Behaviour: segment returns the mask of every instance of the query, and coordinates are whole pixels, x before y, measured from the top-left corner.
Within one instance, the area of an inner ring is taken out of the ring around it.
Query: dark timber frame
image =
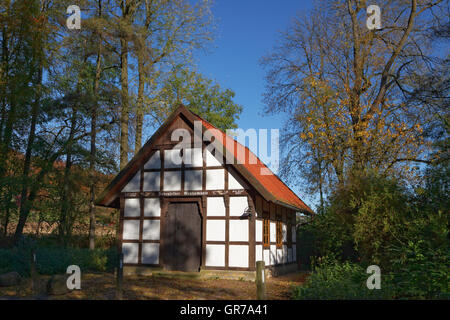
[[[170,132],[176,128],[185,128],[194,136],[193,128],[190,124],[198,120],[192,118],[192,114],[183,107],[179,107],[178,111],[174,112],[137,154],[117,176],[96,202],[99,205],[120,208],[119,229],[119,252],[123,243],[135,243],[139,244],[137,264],[128,263],[125,265],[160,267],[164,267],[164,255],[161,251],[164,247],[164,237],[161,230],[164,230],[165,218],[170,203],[183,202],[193,202],[197,203],[202,220],[201,233],[201,269],[224,270],[245,270],[254,271],[256,259],[256,246],[261,245],[265,249],[270,249],[273,245],[279,249],[283,247],[292,248],[296,246],[296,242],[292,238],[292,231],[291,227],[295,225],[296,212],[303,210],[280,201],[275,198],[250,174],[240,165],[227,164],[222,153],[215,157],[222,157],[224,165],[218,166],[206,166],[206,160],[204,156],[202,166],[187,167],[182,163],[180,168],[165,168],[164,151],[174,148],[177,143],[170,140]],[[251,214],[248,225],[248,241],[230,241],[230,221],[243,219],[242,217],[230,215],[230,198],[236,196],[246,196]],[[263,219],[268,219],[270,233],[270,223],[280,221],[286,225],[287,232],[281,244],[270,240],[268,246],[264,246],[264,226]],[[207,244],[225,244],[225,267],[206,267],[206,248]],[[248,268],[229,267],[229,251],[230,245],[248,245]],[[207,220],[225,220],[225,241],[206,241],[206,230]],[[206,178],[208,170],[224,169],[224,190],[206,190]],[[159,243],[159,264],[144,264],[141,259],[142,253],[142,246],[146,243]],[[225,206],[225,216],[208,216],[207,211],[206,198],[220,196],[224,198]],[[159,240],[143,240],[143,225],[145,220],[160,220],[160,235]],[[185,173],[192,170],[202,170],[202,190],[185,190]],[[177,191],[164,191],[164,176],[165,172],[181,172],[181,189]],[[139,240],[123,240],[124,220],[139,220]],[[144,174],[148,172],[160,172],[159,182],[161,191],[144,191]],[[150,217],[144,215],[144,201],[149,198],[159,198],[161,211],[159,217]],[[140,208],[139,216],[131,217],[125,216],[125,200],[139,198]],[[122,192],[122,189],[138,171],[140,172],[139,187],[139,192]],[[161,169],[144,169],[145,162],[158,150],[161,161]],[[245,189],[229,189],[229,173],[245,185]],[[261,221],[262,233],[263,237],[262,241],[256,241],[256,221]],[[202,141],[201,148],[205,150],[207,143]],[[194,137],[188,147],[195,146]]]

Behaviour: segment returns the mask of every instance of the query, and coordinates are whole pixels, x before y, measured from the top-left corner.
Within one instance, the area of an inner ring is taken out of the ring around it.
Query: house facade
[[[296,265],[296,240],[295,225],[296,213],[313,214],[312,210],[300,199],[248,149],[181,105],[176,109],[129,163],[113,180],[97,200],[97,205],[120,208],[119,249],[124,255],[124,266],[130,266],[185,271],[216,270],[231,270],[254,271],[256,261],[264,260],[266,265],[274,267]]]

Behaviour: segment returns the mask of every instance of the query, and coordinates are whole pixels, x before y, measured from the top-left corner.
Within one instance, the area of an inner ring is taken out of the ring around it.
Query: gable
[[[179,191],[185,188],[199,190],[198,180],[202,179],[201,183],[205,185],[206,190],[223,190],[227,182],[229,187],[238,189],[253,188],[267,200],[307,213],[313,213],[303,202],[249,150],[204,120],[187,110],[184,106],[180,106],[155,133],[119,174],[115,178],[99,197],[96,203],[97,205],[118,207],[118,195],[122,192],[171,191]],[[201,140],[194,141],[194,121],[201,121],[202,134],[207,130],[212,130],[212,143],[206,143]],[[213,150],[213,144],[217,147],[215,156],[206,150],[203,157],[200,148]],[[173,148],[182,141],[186,143],[182,145],[184,154]],[[224,165],[229,159],[224,159],[223,154],[231,157],[231,164]],[[248,160],[251,156],[257,159],[256,163],[249,164]],[[200,163],[207,168],[205,174],[201,173]],[[160,172],[162,168],[170,170],[161,177]],[[182,128],[191,138],[185,139],[183,132]],[[181,174],[181,166],[186,174]],[[239,148],[245,152],[240,155]],[[225,168],[230,168],[228,173]]]

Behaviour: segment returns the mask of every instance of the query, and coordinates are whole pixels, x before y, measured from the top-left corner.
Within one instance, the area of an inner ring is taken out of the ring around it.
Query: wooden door
[[[165,218],[163,238],[164,237],[164,249],[163,253],[164,257],[163,263],[166,270],[190,271],[199,271],[201,260],[201,237],[202,223],[197,203],[185,203],[170,203],[168,207],[168,211]]]

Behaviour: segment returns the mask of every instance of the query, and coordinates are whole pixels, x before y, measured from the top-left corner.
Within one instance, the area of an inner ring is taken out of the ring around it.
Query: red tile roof
[[[287,204],[301,209],[309,213],[314,213],[311,209],[276,175],[251,151],[248,148],[227,135],[222,131],[197,115],[194,114],[202,123],[206,129],[214,129],[218,131],[212,131],[212,132],[216,139],[220,139],[222,143],[228,151],[232,153],[239,163],[241,163],[253,177],[257,179],[263,187],[277,199]],[[244,148],[246,152],[237,152],[238,148]],[[256,161],[256,163],[249,161],[253,156]],[[245,158],[241,157],[243,153]]]

